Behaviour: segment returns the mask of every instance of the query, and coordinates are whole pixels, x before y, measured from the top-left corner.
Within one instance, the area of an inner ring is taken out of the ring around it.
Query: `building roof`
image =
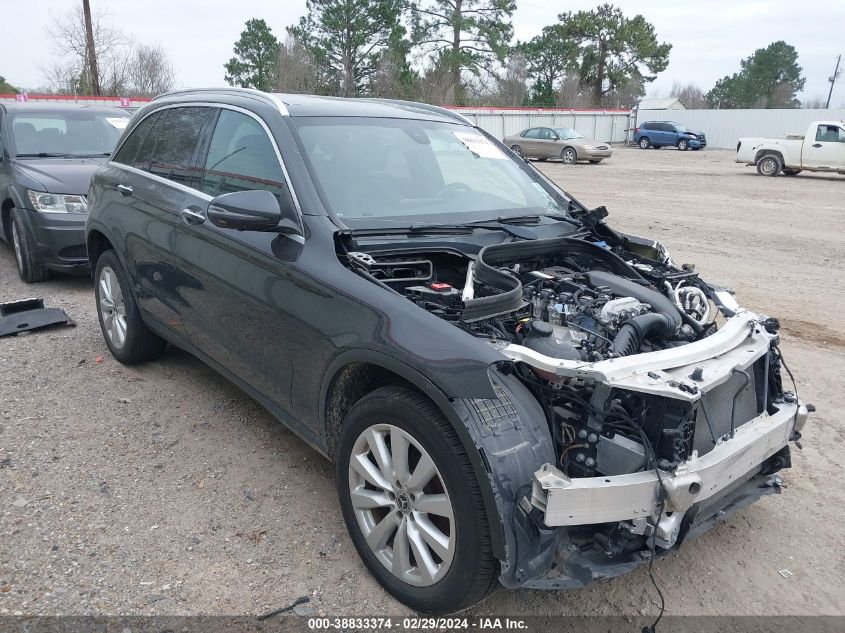
[[[662,99],[644,99],[639,102],[638,107],[641,110],[655,110],[686,109],[686,106],[680,98],[664,98]]]
[[[73,103],[49,102],[8,102],[4,103],[0,103],[0,107],[10,113],[27,112],[38,113],[65,112],[83,110],[91,112],[124,116],[129,116],[126,110],[115,106],[79,104]]]

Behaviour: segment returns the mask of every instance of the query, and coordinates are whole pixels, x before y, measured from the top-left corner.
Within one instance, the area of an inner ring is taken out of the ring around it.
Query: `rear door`
[[[540,130],[539,128],[530,128],[523,133],[522,142],[523,153],[525,157],[536,157],[541,156],[541,147],[539,138]]]
[[[805,138],[802,151],[802,164],[810,168],[838,170],[845,170],[845,128],[834,124],[821,124],[816,127],[815,139]]]
[[[190,210],[196,214],[182,218],[176,239],[176,266],[184,281],[179,289],[189,341],[208,356],[288,412],[292,372],[290,342],[306,324],[291,315],[288,299],[297,294],[296,272],[291,270],[301,247],[289,237],[270,232],[239,231],[217,227],[205,218],[209,201],[216,196],[241,190],[266,190],[289,201],[291,196],[275,144],[262,120],[254,113],[222,106],[201,161],[202,174],[198,187],[204,202]]]
[[[178,334],[184,334],[181,318],[182,307],[176,288],[181,282],[173,264],[172,252],[175,246],[175,229],[181,221],[181,213],[191,185],[198,177],[195,165],[201,135],[214,113],[212,108],[197,106],[181,106],[160,110],[141,122],[136,129],[139,137],[148,128],[143,140],[129,137],[115,157],[115,162],[128,161],[134,145],[137,149],[130,168],[124,169],[115,183],[115,193],[124,235],[125,256],[135,288],[139,307]]]

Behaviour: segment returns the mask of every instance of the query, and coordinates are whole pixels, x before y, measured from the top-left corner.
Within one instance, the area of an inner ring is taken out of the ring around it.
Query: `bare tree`
[[[438,105],[453,103],[455,87],[451,70],[446,64],[435,62],[426,67],[419,79],[418,83],[419,97],[421,101]]]
[[[287,93],[314,94],[326,91],[325,80],[322,76],[323,72],[310,51],[300,42],[295,38],[289,35],[280,46],[275,69],[274,87],[277,91]]]
[[[557,105],[563,107],[577,109],[591,107],[593,101],[592,92],[592,88],[588,85],[583,85],[577,73],[567,73],[562,80],[558,92]]]
[[[506,61],[503,74],[497,78],[497,93],[495,97],[496,105],[509,106],[521,106],[527,96],[528,66],[525,54],[520,52],[513,52]]]
[[[816,95],[815,97],[809,98],[802,100],[802,108],[807,109],[825,109],[827,105],[826,98],[822,96]]]
[[[175,72],[173,66],[162,47],[158,45],[154,46],[143,44],[135,44],[129,55],[129,74],[131,90],[134,95],[151,97],[172,90],[175,84]]]
[[[705,98],[704,93],[700,88],[691,83],[684,85],[678,81],[674,81],[668,97],[679,98],[686,107],[692,109],[708,109],[709,105]]]

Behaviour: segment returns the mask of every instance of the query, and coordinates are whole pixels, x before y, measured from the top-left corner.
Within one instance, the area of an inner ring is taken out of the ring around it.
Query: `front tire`
[[[45,264],[37,261],[33,251],[30,239],[18,209],[12,208],[10,216],[11,220],[11,244],[15,257],[19,275],[24,282],[33,283],[46,281],[50,276]]]
[[[759,175],[771,177],[777,176],[782,171],[782,162],[778,156],[770,154],[762,157],[757,164],[757,171]]]
[[[162,354],[166,346],[165,341],[148,330],[142,320],[126,274],[114,251],[109,249],[99,256],[95,272],[95,292],[97,311],[102,333],[112,355],[121,363],[131,365],[155,359]]]
[[[677,148],[682,151],[685,151],[689,149],[689,144],[687,140],[685,139],[681,139],[678,141]]]
[[[560,155],[561,159],[564,164],[571,165],[576,163],[578,159],[576,150],[571,147],[567,147],[562,150]]]
[[[358,401],[348,413],[341,427],[336,455],[336,478],[341,509],[352,540],[365,565],[383,587],[398,600],[420,612],[438,614],[461,611],[483,600],[495,586],[498,575],[498,563],[492,553],[490,529],[478,482],[463,445],[451,425],[433,403],[411,389],[391,386],[377,389]]]

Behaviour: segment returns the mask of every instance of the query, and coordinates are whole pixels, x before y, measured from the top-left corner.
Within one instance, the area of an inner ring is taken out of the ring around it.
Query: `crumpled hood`
[[[103,158],[65,159],[35,159],[17,160],[14,167],[22,174],[39,183],[44,190],[51,193],[87,195],[91,178],[97,169],[109,159]]]

